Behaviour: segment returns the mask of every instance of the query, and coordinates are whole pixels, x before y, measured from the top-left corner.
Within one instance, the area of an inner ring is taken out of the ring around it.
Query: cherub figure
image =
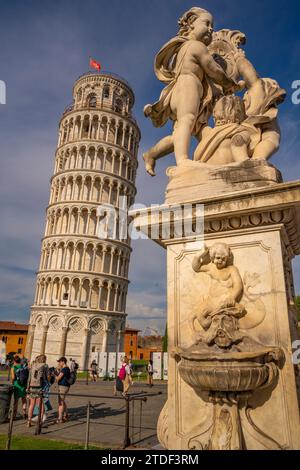
[[[195,7],[187,11],[179,20],[180,29],[177,36],[164,45],[157,55],[155,61],[155,72],[158,79],[163,82],[167,83],[160,96],[159,101],[151,105],[145,105],[144,112],[146,117],[150,117],[155,127],[161,127],[170,119],[174,121],[174,129],[173,134],[165,137],[155,144],[151,149],[144,153],[143,157],[147,171],[151,176],[155,176],[154,168],[156,160],[174,151],[177,165],[181,164],[189,158],[189,147],[192,134],[200,140],[202,128],[207,125],[212,109],[214,83],[221,85],[224,92],[237,88],[237,84],[230,78],[226,74],[222,67],[217,63],[209,52],[207,46],[212,42],[213,18],[209,12],[201,8]]]
[[[194,160],[213,165],[221,165],[253,159],[268,159],[278,150],[280,143],[280,130],[277,119],[278,105],[284,100],[286,93],[275,80],[268,78],[260,78],[252,64],[246,59],[242,51],[238,50],[235,57],[237,69],[244,81],[247,89],[242,100],[239,96],[230,95],[221,97],[214,106],[213,112],[215,127],[206,126],[202,134],[202,139],[194,152]]]
[[[211,279],[211,283],[208,294],[199,305],[198,311],[193,318],[192,325],[196,318],[204,330],[208,330],[204,336],[200,334],[200,338],[205,340],[208,344],[214,342],[221,347],[227,347],[236,340],[241,339],[238,330],[237,320],[246,314],[244,307],[239,302],[243,294],[243,283],[238,269],[232,265],[232,254],[229,246],[224,243],[216,243],[208,249],[206,246],[199,254],[194,257],[192,265],[195,272],[203,272],[209,275]]]

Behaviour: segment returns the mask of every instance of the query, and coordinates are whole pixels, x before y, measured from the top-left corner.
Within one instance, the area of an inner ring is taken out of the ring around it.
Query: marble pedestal
[[[298,338],[296,309],[293,302],[294,294],[291,259],[300,252],[300,181],[252,188],[250,192],[244,190],[187,202],[193,207],[181,215],[176,204],[176,217],[171,217],[171,225],[189,222],[195,227],[195,207],[200,203],[204,205],[204,233],[202,239],[200,233],[181,234],[172,227],[168,236],[164,236],[164,231],[161,227],[162,215],[174,208],[172,204],[160,206],[152,222],[149,208],[134,213],[136,227],[145,233],[154,227],[159,235],[155,241],[167,249],[168,342],[169,360],[168,399],[158,421],[158,437],[164,447],[170,449],[199,449],[214,448],[210,441],[215,418],[221,410],[211,401],[209,392],[196,390],[184,381],[179,371],[179,363],[176,350],[190,348],[194,341],[191,320],[202,298],[207,294],[211,280],[206,273],[192,270],[192,259],[205,242],[208,247],[217,242],[227,243],[232,251],[235,264],[241,275],[245,287],[241,303],[247,305],[248,313],[241,325],[241,332],[264,346],[280,348],[285,358],[278,369],[278,376],[271,386],[262,387],[247,396],[247,406],[240,400],[230,412],[232,416],[238,414],[236,422],[229,421],[218,428],[219,437],[217,449],[300,449],[299,409],[295,373],[296,367],[292,360],[292,342]]]

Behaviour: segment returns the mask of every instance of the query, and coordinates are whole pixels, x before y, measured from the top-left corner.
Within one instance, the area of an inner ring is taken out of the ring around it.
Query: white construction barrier
[[[109,352],[108,355],[108,374],[107,374],[110,378],[114,378],[115,377],[116,359],[116,353],[114,352]]]
[[[0,364],[5,364],[6,360],[6,343],[4,341],[0,341]]]
[[[152,353],[153,367],[153,379],[160,380],[162,379],[162,354],[164,353],[158,352],[154,352]]]
[[[165,352],[163,354],[163,378],[164,380],[168,380],[168,354],[169,353]]]
[[[108,353],[106,352],[100,352],[99,355],[99,360],[98,364],[99,372],[99,377],[103,377],[107,376],[108,372]]]
[[[98,366],[99,362],[99,352],[91,352],[90,359],[90,364],[88,364],[88,368],[90,368],[90,366],[93,360],[95,360]]]

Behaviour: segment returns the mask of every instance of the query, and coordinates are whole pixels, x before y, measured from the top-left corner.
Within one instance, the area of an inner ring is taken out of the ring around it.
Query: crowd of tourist
[[[66,401],[66,396],[69,392],[70,386],[74,384],[76,380],[78,365],[71,357],[70,364],[68,367],[66,357],[60,357],[57,361],[57,367],[49,367],[47,364],[47,359],[46,355],[42,354],[36,357],[29,365],[25,360],[16,355],[11,368],[11,381],[14,387],[14,417],[16,417],[19,401],[21,399],[23,416],[27,421],[27,426],[31,427],[34,420],[40,415],[43,423],[46,420],[48,411],[52,410],[52,406],[49,398],[49,392],[52,385],[57,384],[58,390],[58,416],[56,422],[57,424],[66,422],[69,418]]]
[[[14,418],[16,417],[20,399],[21,401],[23,418],[27,420],[27,426],[31,427],[33,423],[40,416],[43,423],[46,421],[48,412],[53,409],[49,397],[50,389],[52,385],[57,384],[58,392],[58,412],[56,423],[59,424],[68,421],[69,417],[66,400],[66,397],[71,387],[76,381],[79,366],[74,359],[71,358],[68,366],[66,357],[60,357],[57,361],[57,367],[49,367],[47,364],[47,358],[45,354],[38,355],[29,365],[26,359],[21,359],[18,355],[14,356],[10,377],[14,388]],[[130,388],[133,384],[133,366],[131,360],[125,356],[122,360],[122,363],[117,375],[114,387],[114,395],[120,393],[126,398]],[[98,367],[97,361],[93,360],[89,369],[92,381],[97,381]],[[153,387],[153,363],[150,359],[147,366],[148,380],[148,386]]]

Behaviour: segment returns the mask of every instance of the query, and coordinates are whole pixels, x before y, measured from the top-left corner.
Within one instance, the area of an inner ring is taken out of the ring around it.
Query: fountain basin
[[[208,355],[195,352],[181,352],[180,356],[179,369],[180,375],[185,382],[193,388],[205,391],[233,392],[252,391],[264,385],[270,380],[270,376],[276,374],[277,369],[273,361],[270,362],[268,354],[271,350],[252,353],[239,352],[231,353],[224,353]]]

